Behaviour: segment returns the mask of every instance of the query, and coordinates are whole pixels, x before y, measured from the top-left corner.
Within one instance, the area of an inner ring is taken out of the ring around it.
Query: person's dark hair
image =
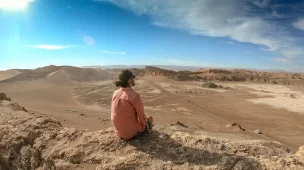
[[[114,83],[116,87],[120,87],[124,88],[128,87],[129,83],[128,85],[128,80],[133,77],[134,79],[135,77],[131,71],[129,70],[122,70],[120,74],[119,73],[118,78],[119,80],[114,82]]]

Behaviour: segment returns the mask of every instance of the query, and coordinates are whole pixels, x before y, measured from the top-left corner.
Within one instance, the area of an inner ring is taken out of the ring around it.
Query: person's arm
[[[134,107],[136,111],[137,115],[137,117],[140,123],[140,127],[139,131],[141,132],[145,130],[146,122],[147,122],[147,118],[144,112],[144,106],[141,98],[139,94],[137,95],[136,96],[134,102]]]

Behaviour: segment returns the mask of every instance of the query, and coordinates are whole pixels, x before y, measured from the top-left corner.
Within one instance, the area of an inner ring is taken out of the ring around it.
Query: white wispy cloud
[[[138,0],[102,0],[110,2],[122,8],[132,11],[138,15],[147,15],[151,16],[152,22],[155,25],[162,27],[181,29],[185,30],[192,34],[213,37],[220,37],[229,38],[234,41],[250,43],[260,45],[262,50],[273,51],[277,51],[283,56],[282,50],[294,50],[296,46],[294,43],[295,38],[285,29],[282,26],[264,19],[258,15],[248,15],[250,8],[247,3],[250,2],[256,6],[263,8],[269,6],[270,0],[255,0],[251,1],[235,0],[225,0],[221,1],[209,0],[193,0],[189,1],[181,0],[167,0],[169,1],[153,0],[146,1]],[[273,14],[278,17],[277,13]]]
[[[296,28],[304,31],[304,17],[300,19],[293,23],[293,26]]]
[[[304,55],[304,50],[300,48],[291,48],[283,50],[282,51],[282,52],[286,58],[287,57],[289,59],[294,59],[292,58],[300,57]]]
[[[51,50],[59,50],[67,48],[71,48],[73,46],[71,45],[64,46],[60,45],[29,45],[31,46],[27,46],[25,47],[34,48],[42,49]]]
[[[257,6],[261,8],[265,8],[268,7],[269,4],[271,0],[249,0],[249,2],[250,2]]]
[[[220,41],[223,43],[231,45],[234,45],[235,43],[231,41]]]
[[[290,63],[291,61],[289,59],[283,58],[274,58],[271,60],[278,62],[286,64],[286,63]]]
[[[102,53],[114,55],[125,55],[126,53],[127,52],[122,52],[112,51],[108,51],[105,50],[101,51]]]
[[[273,9],[271,14],[269,15],[267,15],[267,17],[273,19],[277,19],[290,18],[291,16],[283,14],[279,14],[275,9]]]

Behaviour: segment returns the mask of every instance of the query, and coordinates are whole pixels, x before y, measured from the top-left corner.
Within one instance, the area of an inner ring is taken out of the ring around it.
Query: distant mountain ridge
[[[186,70],[193,71],[200,69],[200,67],[192,66],[183,66],[167,65],[106,65],[104,66],[83,66],[83,68],[93,68],[110,69],[129,69],[134,68],[143,69],[147,66],[151,66],[156,67],[163,69],[171,70],[176,71]]]
[[[94,66],[84,66],[81,68],[92,68],[111,69],[127,69],[136,68],[143,69],[147,66],[157,67],[158,68],[170,70],[177,71],[187,70],[190,71],[196,71],[202,68],[209,69],[225,69],[229,70],[238,69],[243,69],[252,71],[256,71],[275,72],[287,72],[286,70],[282,69],[260,69],[242,68],[233,68],[215,67],[207,67],[189,66],[170,65],[96,65]]]
[[[188,66],[153,66],[133,65],[127,66],[123,65],[105,66],[91,66],[87,67],[57,66],[52,65],[44,67],[31,70],[32,69],[17,69],[14,71],[19,73],[15,76],[13,74],[6,78],[7,77],[1,76],[5,79],[0,80],[0,83],[8,83],[22,81],[29,81],[33,80],[44,79],[50,82],[59,83],[66,83],[87,82],[94,81],[113,80],[117,78],[117,75],[121,69],[130,68],[136,76],[152,75],[153,76],[163,76],[167,78],[182,81],[253,81],[269,83],[275,83],[290,84],[289,80],[304,80],[304,74],[292,73],[277,70],[259,71],[247,69],[204,68]]]

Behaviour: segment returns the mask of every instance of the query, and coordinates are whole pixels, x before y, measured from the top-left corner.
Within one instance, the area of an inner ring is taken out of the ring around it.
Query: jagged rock
[[[175,80],[180,81],[184,81],[193,80],[193,79],[190,75],[183,72],[181,72],[177,73],[177,74],[174,78]]]
[[[5,93],[0,93],[0,101],[4,100],[11,101],[11,99],[7,97]]]
[[[21,111],[28,112],[25,108],[16,103],[10,103],[10,105],[12,109],[12,110],[17,111]]]
[[[206,82],[208,83],[204,83],[202,86],[202,87],[209,88],[219,88],[219,86],[214,83],[210,82]]]
[[[300,161],[304,163],[304,146],[301,146],[297,152],[296,151],[296,155]]]
[[[228,77],[224,76],[223,76],[219,79],[222,81],[231,81]]]
[[[36,169],[138,169],[252,169],[304,169],[303,163],[300,162],[303,149],[295,155],[291,154],[287,147],[277,142],[254,140],[245,141],[224,139],[199,135],[192,135],[181,132],[176,132],[172,134],[154,130],[150,133],[134,140],[126,141],[120,139],[114,136],[112,128],[91,132],[64,127],[57,121],[44,115],[20,111],[14,112],[10,102],[5,102],[0,105],[0,169],[21,169],[25,170]]]
[[[172,78],[176,76],[177,74],[177,72],[170,70],[161,69],[156,67],[150,66],[146,66],[145,69],[145,71],[147,75],[158,76],[160,75],[170,77]]]
[[[227,128],[238,128],[236,129],[244,131],[247,129],[242,128],[240,124],[236,123],[234,123],[226,125]]]
[[[295,99],[300,98],[295,94],[285,94],[284,97]]]
[[[236,76],[232,76],[231,80],[232,78],[232,81],[245,81],[247,80],[243,77]]]
[[[176,125],[186,128],[190,127],[178,121],[177,123],[171,124],[169,125],[173,126]]]
[[[221,73],[228,74],[233,73],[231,71],[223,69],[209,69],[208,72],[211,73]]]

